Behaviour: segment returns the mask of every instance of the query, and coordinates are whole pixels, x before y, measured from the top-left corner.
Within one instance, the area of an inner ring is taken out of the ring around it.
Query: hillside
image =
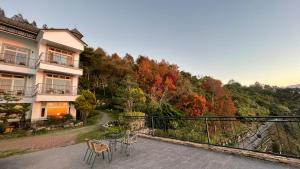
[[[300,88],[300,84],[295,84],[297,85],[292,85],[286,87],[288,88]]]
[[[85,74],[80,78],[79,84],[81,89],[88,89],[94,92],[99,100],[105,108],[113,109],[120,112],[139,111],[154,115],[173,116],[182,116],[197,117],[205,115],[222,116],[257,116],[280,115],[290,115],[300,110],[300,90],[287,88],[283,89],[257,83],[248,87],[232,81],[224,85],[221,81],[208,76],[200,78],[187,72],[179,71],[178,66],[164,61],[157,61],[145,56],[139,56],[135,61],[129,53],[122,57],[117,54],[108,55],[103,49],[99,48],[95,50],[87,47],[81,55],[81,63]]]

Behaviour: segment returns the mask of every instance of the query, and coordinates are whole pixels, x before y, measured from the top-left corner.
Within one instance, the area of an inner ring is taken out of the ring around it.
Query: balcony
[[[55,72],[62,72],[67,74],[76,75],[82,75],[83,73],[82,69],[79,68],[79,60],[70,59],[66,59],[62,57],[55,57],[43,54],[42,53],[36,63],[36,65],[37,69],[38,69]]]
[[[32,101],[33,91],[33,87],[16,86],[6,85],[0,85],[0,95],[9,95],[14,96],[17,100],[17,102],[22,103],[31,103]],[[4,102],[6,101],[1,101]]]
[[[34,92],[36,95],[36,101],[75,101],[75,100],[77,96],[77,86],[58,85],[52,84],[48,84],[39,83],[36,87],[34,91]]]
[[[35,74],[35,59],[30,58],[22,56],[5,54],[6,53],[0,53],[0,62],[1,66],[0,67],[0,71],[12,72],[19,73],[31,74]]]

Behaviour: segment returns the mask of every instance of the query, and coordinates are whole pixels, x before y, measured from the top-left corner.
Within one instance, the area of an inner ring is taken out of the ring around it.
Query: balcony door
[[[66,51],[59,49],[51,47],[48,48],[47,60],[48,62],[62,65],[71,66],[73,67],[74,66],[73,63],[73,57],[71,52]]]
[[[6,62],[7,63],[11,63],[13,64],[26,66],[28,65],[29,51],[28,49],[16,47],[14,46],[4,44],[3,51],[3,53],[1,57],[0,56],[0,61]]]
[[[45,82],[45,92],[49,94],[70,94],[72,89],[71,84],[72,83],[71,78],[70,76],[63,75],[51,74],[47,73],[46,75]]]
[[[23,95],[25,91],[25,76],[21,75],[16,75],[10,74],[0,73],[0,94],[3,93],[10,93],[14,95]]]

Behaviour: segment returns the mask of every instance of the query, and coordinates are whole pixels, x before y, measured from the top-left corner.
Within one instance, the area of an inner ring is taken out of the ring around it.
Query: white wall
[[[64,30],[42,30],[41,40],[54,42],[59,44],[67,46],[79,51],[83,51],[84,49],[84,44],[68,31]]]
[[[31,121],[35,121],[44,119],[45,118],[41,118],[41,102],[33,102],[32,106]]]

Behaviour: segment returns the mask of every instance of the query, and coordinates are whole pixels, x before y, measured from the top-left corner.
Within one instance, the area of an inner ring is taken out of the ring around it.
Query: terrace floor
[[[270,162],[244,157],[226,154],[185,146],[152,140],[139,138],[138,143],[135,147],[135,149],[130,156],[126,156],[118,151],[114,153],[113,162],[108,163],[107,159],[98,158],[95,163],[94,168],[109,169],[294,169],[298,168],[282,164]],[[86,169],[91,168],[83,162],[82,159],[86,148],[86,144],[77,144],[70,146],[50,149],[37,152],[0,159],[0,168],[3,169],[54,169]]]

